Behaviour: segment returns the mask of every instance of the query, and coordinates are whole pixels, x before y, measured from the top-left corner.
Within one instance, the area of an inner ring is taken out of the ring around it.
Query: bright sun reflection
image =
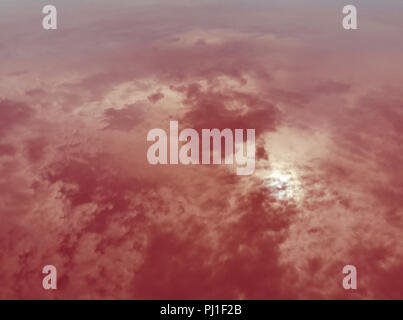
[[[298,177],[296,173],[290,170],[273,170],[270,175],[265,178],[265,183],[267,187],[277,199],[284,200],[299,200],[300,196],[301,196],[300,191],[300,183]]]

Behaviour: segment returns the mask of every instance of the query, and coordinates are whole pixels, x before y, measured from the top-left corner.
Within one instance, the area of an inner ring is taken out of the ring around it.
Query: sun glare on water
[[[292,170],[280,170],[274,169],[265,179],[265,183],[266,187],[270,190],[274,197],[280,200],[293,200],[297,201],[301,199],[300,184],[297,173]]]

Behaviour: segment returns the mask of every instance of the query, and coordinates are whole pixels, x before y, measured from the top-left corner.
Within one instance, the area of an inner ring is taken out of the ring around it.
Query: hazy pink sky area
[[[346,1],[133,1],[4,1],[0,5],[0,299],[19,299],[335,299],[403,299],[403,40],[403,1],[355,1],[359,17],[359,31],[342,30],[342,9]],[[179,121],[180,128],[256,128],[257,166],[252,176],[237,176],[232,166],[151,166],[147,161],[147,132],[154,128],[168,128],[170,118]],[[42,7],[50,2],[58,8],[59,27],[57,31],[42,30]],[[358,291],[345,291],[342,286],[342,267],[349,264],[358,267]],[[58,268],[58,290],[48,292],[42,288],[42,267],[49,264]]]

